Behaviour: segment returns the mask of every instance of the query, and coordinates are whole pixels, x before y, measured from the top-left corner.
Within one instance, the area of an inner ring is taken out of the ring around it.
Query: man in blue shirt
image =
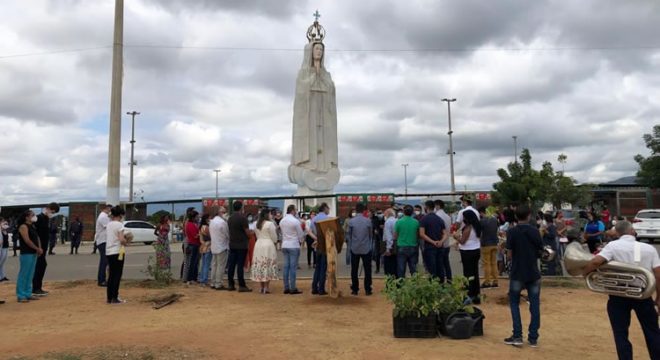
[[[358,295],[359,289],[359,281],[358,277],[359,261],[362,260],[365,277],[364,278],[364,285],[366,296],[372,295],[372,281],[371,266],[373,242],[372,237],[373,232],[372,221],[365,216],[365,205],[359,202],[356,206],[356,216],[351,219],[348,226],[348,236],[350,240],[351,262],[351,277],[352,281],[351,290],[351,295]]]
[[[316,249],[316,265],[313,276],[312,289],[312,295],[327,295],[325,288],[327,265],[327,257],[325,249]],[[314,241],[313,246],[316,248],[318,244],[318,239],[316,231],[316,222],[329,218],[330,207],[325,203],[323,203],[319,206],[318,213],[310,222],[309,235]]]
[[[426,266],[431,276],[440,279],[444,277],[442,269],[443,265],[440,251],[443,247],[444,242],[447,241],[448,235],[447,227],[444,222],[434,211],[435,206],[434,201],[430,200],[425,202],[425,207],[427,214],[420,220],[419,237],[424,242],[423,251],[423,255]]]
[[[527,205],[522,205],[517,208],[515,213],[518,225],[508,230],[507,235],[506,247],[511,263],[509,294],[509,299],[513,325],[513,335],[503,341],[507,344],[517,346],[523,346],[521,320],[519,303],[522,289],[527,289],[530,306],[531,319],[529,327],[528,342],[532,347],[536,347],[539,335],[538,330],[540,326],[540,298],[541,276],[537,261],[543,249],[542,241],[539,230],[534,226],[529,224],[531,211]]]

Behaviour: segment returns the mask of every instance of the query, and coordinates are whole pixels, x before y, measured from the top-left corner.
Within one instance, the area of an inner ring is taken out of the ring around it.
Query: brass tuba
[[[611,261],[602,265],[595,271],[585,276],[586,285],[591,291],[629,298],[636,299],[645,299],[651,297],[655,290],[656,283],[654,274],[650,271],[641,267],[625,263],[615,261]],[[572,242],[566,246],[564,258],[564,264],[568,273],[574,276],[580,276],[583,270],[592,259],[593,255],[584,250],[579,242]]]

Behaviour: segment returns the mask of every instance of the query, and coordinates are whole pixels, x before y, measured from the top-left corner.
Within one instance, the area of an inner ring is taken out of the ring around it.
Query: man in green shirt
[[[419,250],[418,245],[419,222],[412,217],[413,213],[413,207],[407,204],[404,208],[404,216],[396,222],[394,235],[397,242],[397,276],[401,278],[405,277],[406,264],[407,264],[411,275],[415,273],[418,261]]]

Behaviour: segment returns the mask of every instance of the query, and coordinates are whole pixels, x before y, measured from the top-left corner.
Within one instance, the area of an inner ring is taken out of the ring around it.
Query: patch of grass
[[[542,286],[545,287],[568,288],[576,288],[574,289],[582,288],[586,288],[585,282],[582,278],[562,277],[558,277],[546,278],[548,277],[542,279]]]
[[[83,349],[79,351],[55,352],[51,352],[31,357],[24,357],[22,356],[9,358],[12,360],[114,360],[118,359],[127,360],[156,360],[203,359],[209,359],[209,356],[200,352],[167,347],[156,350],[146,347],[105,347],[107,348]]]
[[[52,283],[52,287],[56,289],[69,289],[88,284],[92,283],[92,281],[88,280],[75,280],[71,281],[57,282]]]

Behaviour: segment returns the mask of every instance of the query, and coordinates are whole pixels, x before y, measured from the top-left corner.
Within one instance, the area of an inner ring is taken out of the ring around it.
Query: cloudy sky
[[[336,83],[341,181],[336,192],[403,192],[403,163],[408,163],[409,192],[445,192],[450,188],[446,105],[441,98],[458,98],[452,105],[457,189],[489,189],[497,179],[495,171],[513,159],[513,135],[518,136],[519,148],[529,147],[536,164],[550,160],[558,170],[557,155],[567,154],[566,172],[581,182],[603,182],[636,172],[635,153],[648,154],[640,137],[660,121],[660,3],[654,0],[614,1],[422,1],[340,0],[312,1],[129,0],[125,7],[123,112],[141,111],[136,120],[136,188],[148,200],[181,199],[215,194],[215,168],[221,169],[220,192],[227,195],[290,194],[296,192],[285,173],[290,159],[292,113],[295,78],[301,63],[306,31],[318,7],[326,34],[326,65]],[[0,26],[0,204],[15,204],[54,200],[105,200],[114,0],[31,0],[3,2]],[[122,198],[128,198],[130,116],[123,115],[122,142]]]

